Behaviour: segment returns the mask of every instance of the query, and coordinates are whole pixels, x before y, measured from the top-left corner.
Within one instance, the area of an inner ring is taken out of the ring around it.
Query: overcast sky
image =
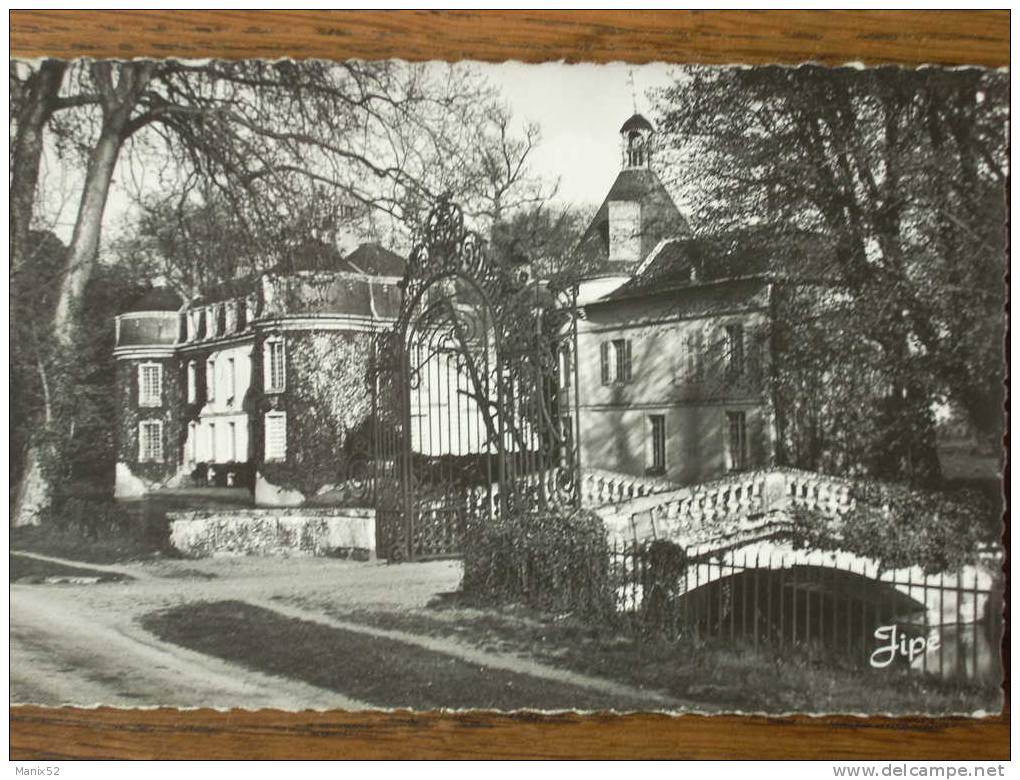
[[[557,200],[566,203],[599,204],[609,188],[620,168],[620,126],[636,109],[654,120],[646,93],[651,88],[665,86],[671,82],[670,67],[662,65],[629,66],[625,64],[593,65],[570,65],[551,63],[533,65],[514,62],[499,64],[476,63],[475,67],[502,92],[518,123],[533,121],[540,125],[542,132],[541,144],[533,150],[532,169],[552,180],[559,178],[560,184]],[[64,242],[69,241],[80,194],[78,179],[57,163],[45,175],[50,196],[63,191],[56,231]],[[124,226],[130,201],[125,190],[116,180],[126,176],[127,165],[119,165],[110,196],[104,226],[105,237],[109,238]]]
[[[635,96],[638,111],[653,119],[646,95],[648,89],[671,83],[670,68],[662,65],[630,66],[625,64],[585,65],[503,63],[498,65],[479,64],[478,68],[492,83],[500,88],[518,119],[537,122],[542,127],[542,144],[534,152],[533,169],[560,178],[559,199],[573,203],[601,202],[620,168],[620,127],[634,111]],[[635,89],[632,93],[629,74],[632,70]]]

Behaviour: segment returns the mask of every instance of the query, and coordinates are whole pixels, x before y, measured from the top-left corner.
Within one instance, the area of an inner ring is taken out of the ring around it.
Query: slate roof
[[[382,276],[403,277],[406,266],[406,259],[376,243],[369,242],[362,244],[345,258],[347,264],[353,270],[357,270],[369,274]]]
[[[655,172],[647,168],[629,168],[620,171],[610,190],[579,243],[579,251],[593,261],[591,267],[597,270],[632,271],[638,264],[608,263],[609,243],[609,201],[630,201],[641,203],[641,245],[640,256],[643,260],[664,237],[689,234],[689,226]]]
[[[296,247],[290,254],[286,262],[280,264],[276,269],[278,273],[286,274],[301,271],[332,271],[362,273],[381,276],[403,276],[406,262],[403,257],[373,242],[363,243],[345,257],[334,245],[313,239],[308,239]]]
[[[279,263],[276,269],[278,273],[286,274],[301,271],[345,271],[350,270],[340,252],[334,245],[312,238],[308,238],[288,252],[285,259]]]
[[[807,233],[781,236],[753,228],[697,238],[681,237],[665,239],[646,260],[631,279],[601,300],[609,301],[751,277],[761,277],[779,269],[787,270],[817,253],[826,251],[826,242],[819,236]]]

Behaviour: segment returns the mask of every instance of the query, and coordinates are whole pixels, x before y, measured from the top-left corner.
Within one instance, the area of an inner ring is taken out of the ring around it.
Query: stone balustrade
[[[853,507],[852,482],[840,478],[790,469],[773,469],[736,474],[716,481],[638,497],[612,506],[605,507],[600,511],[611,537],[633,541],[654,538],[666,538],[688,544],[758,532],[767,527],[777,527],[784,522],[774,517],[775,513],[794,508],[816,510],[833,517],[844,515]]]
[[[616,505],[636,499],[675,490],[676,484],[661,479],[645,478],[610,471],[586,470],[581,475],[581,500],[583,506],[594,508],[609,505]]]
[[[583,471],[580,480],[581,506],[588,508],[609,507],[638,499],[677,490],[675,483],[605,471]],[[561,481],[568,476],[562,469],[556,468],[537,474],[532,474],[521,478],[523,486],[536,493],[542,492],[548,497],[564,496],[572,492]],[[466,490],[467,505],[475,511],[487,510],[486,505],[490,499],[498,504],[499,485],[495,483],[490,488],[473,487]]]

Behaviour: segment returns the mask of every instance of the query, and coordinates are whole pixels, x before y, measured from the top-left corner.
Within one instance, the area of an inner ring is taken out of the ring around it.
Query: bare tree
[[[265,236],[281,211],[314,198],[323,187],[339,191],[384,218],[413,225],[441,194],[473,195],[459,162],[465,159],[464,145],[477,132],[468,124],[492,92],[470,70],[451,66],[444,72],[406,63],[252,61],[191,63],[171,61],[99,62],[47,67],[46,78],[37,78],[38,97],[25,101],[14,122],[27,141],[15,149],[14,172],[31,166],[32,140],[58,107],[78,107],[66,129],[85,158],[84,183],[52,325],[55,349],[71,350],[83,290],[96,262],[106,205],[115,170],[123,157],[158,174],[160,186],[188,197],[199,187],[217,196],[250,235]],[[13,515],[16,523],[36,522],[48,502],[49,486],[40,466],[43,454],[32,448]],[[23,211],[36,196],[29,171],[11,178]],[[518,177],[523,166],[513,165],[510,173]],[[500,186],[500,199],[514,187]]]

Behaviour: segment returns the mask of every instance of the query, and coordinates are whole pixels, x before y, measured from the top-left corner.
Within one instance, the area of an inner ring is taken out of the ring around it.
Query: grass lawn
[[[519,607],[481,609],[463,605],[449,597],[421,610],[396,612],[342,609],[334,605],[303,603],[303,607],[323,609],[337,618],[379,627],[460,640],[483,649],[520,654],[548,664],[642,688],[660,690],[676,698],[697,701],[731,710],[776,713],[794,712],[867,713],[970,713],[980,710],[998,712],[1002,705],[1001,692],[973,686],[954,685],[885,670],[832,669],[800,658],[771,657],[726,645],[687,641],[639,640],[631,634],[588,626],[568,617],[559,619]]]
[[[158,547],[145,541],[140,534],[106,534],[93,538],[77,533],[44,526],[10,528],[10,549],[83,561],[88,563],[107,564],[146,559],[163,554]]]
[[[198,602],[144,615],[142,625],[163,640],[266,673],[294,679],[329,689],[383,708],[411,708],[417,710],[473,708],[506,710],[521,709],[647,710],[648,703],[508,671],[489,668],[398,641],[366,635],[283,616],[269,610],[236,601]]]
[[[14,582],[28,578],[41,581],[49,577],[99,577],[101,581],[122,581],[130,578],[125,576],[81,567],[72,567],[12,554],[9,556],[10,568],[10,582]]]

